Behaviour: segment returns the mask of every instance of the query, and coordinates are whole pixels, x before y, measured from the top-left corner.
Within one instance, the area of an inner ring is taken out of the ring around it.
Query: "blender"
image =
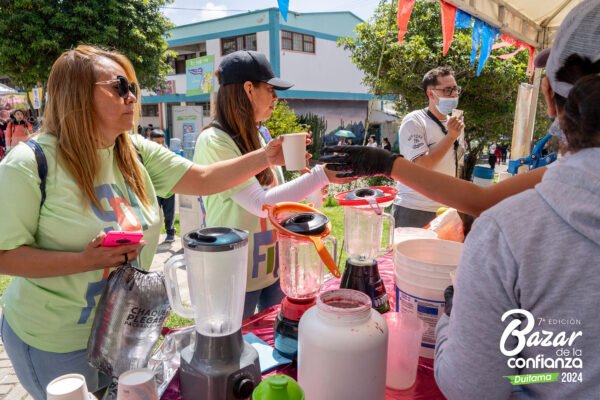
[[[334,237],[330,236],[331,224],[326,216],[314,208],[300,203],[279,203],[273,206],[265,205],[264,208],[268,210],[268,217],[278,234],[279,272],[281,289],[286,295],[281,304],[280,312],[276,318],[275,324],[274,347],[283,355],[291,359],[297,358],[298,326],[300,319],[306,310],[316,304],[316,298],[321,288],[323,281],[324,263],[334,276],[339,277],[340,273],[324,242],[330,243],[335,257],[337,256],[337,242]]]
[[[358,290],[370,296],[373,308],[382,313],[389,311],[389,303],[384,284],[380,277],[376,257],[392,250],[394,239],[394,219],[390,214],[383,212],[384,208],[392,203],[397,193],[395,188],[380,186],[373,186],[354,190],[341,193],[335,196],[336,201],[344,208],[344,248],[348,256],[340,287]],[[389,241],[387,248],[380,248],[383,234],[383,224],[386,219],[389,224]]]
[[[169,300],[174,311],[185,318],[193,318],[195,322],[194,336],[191,345],[182,350],[180,365],[180,381],[183,400],[203,398],[214,400],[248,399],[262,378],[257,351],[249,344],[243,340],[241,329],[247,274],[248,244],[248,232],[231,228],[213,227],[191,231],[183,236],[184,255],[171,258],[165,266],[165,278]],[[191,301],[191,307],[184,306],[181,300],[181,293],[177,275],[179,269],[186,269]]]

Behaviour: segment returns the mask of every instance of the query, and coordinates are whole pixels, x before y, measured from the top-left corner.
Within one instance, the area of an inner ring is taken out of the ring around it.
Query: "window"
[[[158,104],[145,104],[147,105],[142,105],[142,117],[158,117],[159,113]]]
[[[286,31],[282,31],[282,49],[309,53],[315,53],[315,37],[311,35],[307,35],[294,32]]]
[[[185,74],[186,72],[186,68],[185,64],[186,60],[190,59],[195,58],[197,57],[195,53],[192,53],[188,54],[178,55],[175,59],[171,60],[171,66],[175,72],[175,74]]]
[[[221,39],[221,45],[222,55],[226,55],[233,52],[241,50],[257,50],[257,43],[256,34],[255,33],[251,34],[231,37]]]

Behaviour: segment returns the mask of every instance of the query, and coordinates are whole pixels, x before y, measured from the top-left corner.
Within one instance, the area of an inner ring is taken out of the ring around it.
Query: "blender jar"
[[[218,227],[211,227],[190,232],[183,236],[184,255],[173,257],[165,266],[165,278],[169,300],[174,311],[183,317],[194,318],[196,329],[200,334],[213,337],[226,336],[235,332],[241,328],[247,276],[248,244],[248,232],[232,228]],[[186,269],[192,306],[186,307],[182,305],[177,272],[179,268]]]
[[[371,188],[362,188],[338,194],[336,199],[340,205],[344,206],[344,244],[348,257],[363,259],[372,259],[381,254],[392,250],[394,230],[394,218],[389,214],[383,212],[384,207],[388,206],[393,200],[397,191],[388,187],[373,187]],[[389,233],[388,244],[387,248],[381,248],[384,219],[389,222]]]

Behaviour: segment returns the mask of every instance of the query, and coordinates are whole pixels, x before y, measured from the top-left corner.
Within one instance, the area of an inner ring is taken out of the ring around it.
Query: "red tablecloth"
[[[409,390],[397,391],[386,388],[386,400],[430,400],[445,399],[435,383],[433,371],[433,360],[420,357],[416,383]],[[243,321],[242,330],[244,334],[251,332],[273,347],[274,333],[273,327],[276,316],[279,311],[279,304],[263,311]],[[392,310],[394,309],[395,301],[393,256],[389,254],[378,259],[379,271],[386,288]],[[161,399],[175,400],[179,398],[179,379],[176,375]],[[296,379],[296,362],[273,370],[262,376],[268,376],[274,374],[286,374]],[[339,279],[332,279],[324,284],[323,290],[338,289],[340,283]]]

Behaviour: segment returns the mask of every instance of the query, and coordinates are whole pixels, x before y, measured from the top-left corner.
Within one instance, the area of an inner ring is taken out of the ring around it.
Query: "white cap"
[[[546,67],[546,75],[554,92],[566,98],[572,86],[571,83],[556,80],[556,73],[564,64],[567,58],[573,54],[588,58],[593,62],[600,60],[600,0],[585,0],[570,11],[563,21],[552,45],[551,49],[547,49],[539,53],[535,61],[536,67]]]

